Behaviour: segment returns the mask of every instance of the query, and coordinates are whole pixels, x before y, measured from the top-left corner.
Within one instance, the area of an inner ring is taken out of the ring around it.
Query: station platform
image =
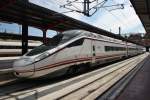
[[[0,57],[0,70],[12,68],[12,63],[13,65],[14,60],[18,59],[20,57],[16,56],[18,57]]]
[[[18,60],[19,56],[14,56],[16,57],[0,57],[0,85],[2,85],[15,80],[15,78],[12,72],[13,72],[12,66],[13,68],[13,63],[17,58]]]
[[[134,77],[128,84],[125,88],[117,98],[116,100],[150,100],[150,55],[149,55],[147,60],[144,64],[142,68],[138,71]]]

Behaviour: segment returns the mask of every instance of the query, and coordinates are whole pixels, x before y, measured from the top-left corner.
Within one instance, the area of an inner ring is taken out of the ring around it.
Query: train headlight
[[[13,64],[13,66],[18,68],[19,67],[24,67],[29,65],[33,63],[35,61],[33,59],[29,58],[22,58],[15,60]]]
[[[49,53],[45,52],[47,53],[44,53],[35,58],[34,62],[35,61],[36,62],[41,60],[49,56]]]

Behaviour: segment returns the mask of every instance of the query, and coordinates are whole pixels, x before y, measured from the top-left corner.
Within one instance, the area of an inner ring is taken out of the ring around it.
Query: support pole
[[[84,13],[86,16],[86,0],[84,0]]]
[[[23,24],[22,27],[22,55],[26,53],[28,50],[28,25],[27,24]]]
[[[27,7],[29,1],[27,0],[22,0],[23,3],[24,1],[25,7],[23,8],[22,15],[22,19],[23,17],[22,22],[23,20],[22,29],[22,55],[24,55],[28,50],[28,25],[27,22],[28,24],[27,19],[26,15],[27,17],[26,13]]]
[[[84,15],[90,16],[89,15],[89,0],[84,0]]]
[[[46,32],[48,30],[43,30],[43,43],[46,44],[47,43],[47,39]]]
[[[89,0],[87,0],[87,14],[89,17],[89,2],[90,4]]]

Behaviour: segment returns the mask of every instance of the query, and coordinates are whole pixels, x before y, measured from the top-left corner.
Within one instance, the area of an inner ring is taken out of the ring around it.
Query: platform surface
[[[138,71],[134,78],[129,83],[127,86],[116,100],[150,100],[150,55],[149,55],[147,60],[144,65],[140,70],[141,71]]]

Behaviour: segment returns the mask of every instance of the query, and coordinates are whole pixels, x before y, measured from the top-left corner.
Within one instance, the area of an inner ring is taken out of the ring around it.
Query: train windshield
[[[46,44],[43,44],[35,48],[26,54],[26,56],[33,56],[41,53],[54,48],[57,47],[57,46],[67,42],[68,41],[79,35],[79,32],[71,31],[68,31],[64,32],[55,36],[49,40],[48,41]]]

